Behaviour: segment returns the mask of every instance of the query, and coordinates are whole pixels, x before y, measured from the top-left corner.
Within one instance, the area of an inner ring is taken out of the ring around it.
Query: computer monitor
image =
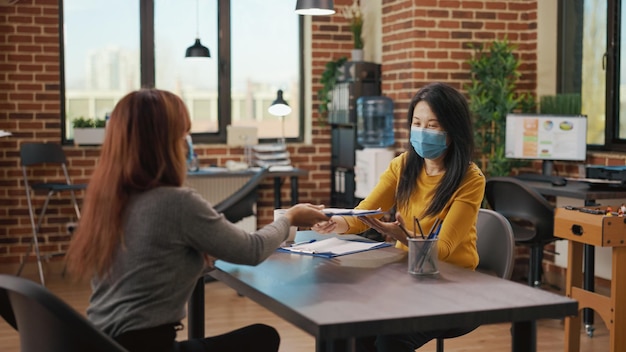
[[[586,161],[586,155],[587,117],[583,115],[570,116],[566,115],[524,114],[508,114],[506,118],[505,141],[505,157],[517,159],[530,159],[543,160],[543,175],[552,175],[553,161]]]

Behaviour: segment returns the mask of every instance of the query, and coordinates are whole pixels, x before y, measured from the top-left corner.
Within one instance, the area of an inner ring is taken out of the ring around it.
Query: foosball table
[[[602,318],[608,329],[610,334],[609,338],[610,352],[621,352],[626,351],[626,219],[623,206],[611,207],[564,207],[555,209],[554,236],[569,240],[569,245],[566,281],[566,296],[579,301],[579,310],[586,308],[592,309]],[[585,244],[604,247],[611,247],[612,259],[611,288],[609,297],[583,289],[583,248]],[[580,336],[582,313],[576,316],[565,318],[565,351],[580,351]]]

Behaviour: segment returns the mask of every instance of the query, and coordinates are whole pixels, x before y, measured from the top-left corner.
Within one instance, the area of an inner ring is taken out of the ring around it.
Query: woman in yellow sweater
[[[476,225],[477,215],[484,195],[485,179],[481,171],[471,160],[474,146],[472,124],[467,100],[452,87],[441,83],[432,83],[420,89],[411,101],[408,110],[408,121],[410,128],[410,144],[406,151],[392,160],[387,170],[382,174],[378,183],[369,195],[358,205],[357,209],[380,209],[386,212],[396,206],[396,222],[384,222],[372,217],[361,218],[334,216],[328,221],[316,224],[312,229],[321,233],[360,233],[371,227],[384,235],[398,240],[396,246],[406,249],[407,235],[401,226],[419,235],[419,228],[413,228],[417,217],[423,230],[427,232],[438,218],[443,221],[438,237],[438,258],[443,261],[474,270],[478,263],[476,244]],[[376,351],[413,351],[434,338],[462,333],[472,328],[452,331],[436,331],[375,337]],[[375,350],[361,346],[363,351]]]

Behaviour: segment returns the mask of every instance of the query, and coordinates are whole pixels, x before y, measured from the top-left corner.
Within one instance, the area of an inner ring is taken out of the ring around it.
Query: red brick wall
[[[427,83],[435,81],[445,82],[462,91],[470,78],[468,61],[475,51],[468,46],[473,44],[489,43],[497,39],[507,39],[519,48],[515,51],[522,63],[520,69],[522,76],[518,85],[522,90],[532,90],[536,89],[537,6],[536,1],[489,1],[398,0],[383,2],[382,52],[383,92],[394,100],[396,123],[396,140],[401,141],[404,148],[408,141],[406,110],[411,98],[420,87]]]
[[[425,82],[444,81],[462,90],[469,78],[467,60],[473,52],[466,44],[484,42],[506,37],[519,48],[517,52],[522,60],[521,88],[531,90],[536,87],[536,1],[448,0],[382,0],[382,49],[383,93],[394,100],[397,133],[396,137],[398,150],[404,147],[407,135],[405,119],[407,102]],[[18,151],[21,143],[32,141],[60,142],[61,136],[60,121],[58,0],[20,0],[15,6],[0,6],[0,129],[11,131],[13,136],[0,139],[0,263],[16,263],[28,247],[31,231],[25,195],[22,185]],[[327,61],[349,55],[352,43],[346,20],[341,15],[341,8],[350,4],[353,0],[335,0],[338,15],[312,18],[313,112],[312,145],[292,144],[289,148],[294,166],[309,170],[308,177],[300,179],[300,201],[326,204],[330,197],[330,137],[328,125],[319,122],[316,92],[320,89],[319,78]],[[40,238],[45,252],[54,252],[67,246],[68,238],[65,234],[65,223],[75,220],[66,197],[57,197],[54,202]],[[66,146],[65,150],[69,159],[73,180],[77,182],[87,182],[99,155],[99,148]],[[229,148],[223,145],[201,146],[198,151],[201,165],[217,164],[222,165],[228,160],[243,160],[243,148]],[[272,220],[273,196],[271,179],[262,184],[259,207],[259,226]],[[283,185],[283,201],[288,202],[289,180]],[[39,208],[44,200],[39,197],[36,204]]]

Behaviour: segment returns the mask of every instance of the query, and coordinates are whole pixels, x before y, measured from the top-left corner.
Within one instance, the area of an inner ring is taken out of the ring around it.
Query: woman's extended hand
[[[407,238],[407,234],[405,230],[404,222],[401,216],[398,213],[395,222],[384,222],[374,217],[362,216],[358,217],[358,219],[383,235],[399,241],[404,244],[408,244]]]
[[[321,234],[327,234],[334,233],[337,227],[337,224],[334,218],[336,217],[330,217],[321,222],[315,224],[310,228],[313,230]]]
[[[301,203],[291,207],[285,212],[285,216],[289,218],[291,226],[304,227],[310,227],[320,222],[328,220],[328,216],[321,211],[324,209],[324,205],[315,205],[308,203]]]

